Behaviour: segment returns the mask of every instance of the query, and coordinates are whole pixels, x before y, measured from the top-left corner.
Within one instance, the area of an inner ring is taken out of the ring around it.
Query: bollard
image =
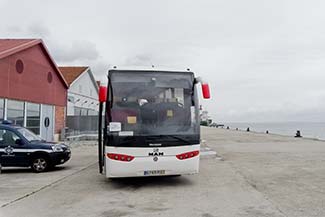
[[[269,134],[269,132],[270,131],[266,130],[266,134]]]
[[[248,127],[246,131],[249,132],[250,132],[250,128]]]
[[[301,138],[302,137],[301,134],[300,130],[297,130],[295,137],[296,138]]]

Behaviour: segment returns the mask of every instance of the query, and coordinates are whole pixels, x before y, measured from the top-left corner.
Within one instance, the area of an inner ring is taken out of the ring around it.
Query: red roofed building
[[[65,119],[67,99],[67,92],[68,84],[59,70],[57,66],[47,49],[42,40],[38,39],[0,39],[0,120],[12,120],[17,124],[26,127],[47,140],[54,140],[54,134],[58,135],[61,129],[65,127]]]

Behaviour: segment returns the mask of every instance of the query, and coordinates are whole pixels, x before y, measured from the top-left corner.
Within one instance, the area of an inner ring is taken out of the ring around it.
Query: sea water
[[[283,135],[291,136],[295,136],[297,130],[300,130],[302,136],[308,138],[315,138],[323,140],[325,140],[325,122],[272,122],[260,123],[262,122],[256,123],[244,123],[240,122],[242,123],[225,123],[225,129],[228,125],[231,129],[235,129],[237,128],[241,130],[245,130],[249,127],[251,132],[252,131],[259,132],[264,132],[269,131],[269,133]]]

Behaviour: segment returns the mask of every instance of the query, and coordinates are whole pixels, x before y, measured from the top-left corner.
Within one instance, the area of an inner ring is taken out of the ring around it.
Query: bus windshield
[[[199,127],[197,97],[194,85],[194,77],[193,73],[187,72],[127,71],[110,71],[110,77],[112,96],[109,100],[111,101],[112,105],[109,112],[111,122],[117,122],[121,123],[121,134],[126,131],[126,134],[130,133],[135,136],[162,136],[167,135],[170,137],[182,135],[190,135],[199,134]]]

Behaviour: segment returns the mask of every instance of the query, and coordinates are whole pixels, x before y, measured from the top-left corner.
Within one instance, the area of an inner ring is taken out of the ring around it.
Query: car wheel
[[[42,156],[38,156],[40,157],[35,157],[32,161],[31,167],[34,172],[38,172],[37,173],[46,171],[49,167],[49,161],[47,160],[48,159]]]

